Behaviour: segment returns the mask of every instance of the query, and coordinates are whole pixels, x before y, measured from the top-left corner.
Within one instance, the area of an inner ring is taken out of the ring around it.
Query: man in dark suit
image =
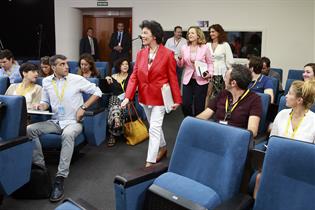
[[[124,31],[124,24],[122,23],[118,23],[117,26],[117,31],[112,34],[109,46],[112,50],[110,56],[112,64],[114,64],[117,59],[122,58],[130,58],[130,54],[129,52],[131,48],[131,39],[129,33]]]
[[[87,36],[82,38],[80,41],[80,55],[82,55],[84,53],[88,53],[92,55],[95,60],[98,60],[99,58],[99,50],[98,46],[97,39],[93,37],[93,28],[89,27],[87,30]]]

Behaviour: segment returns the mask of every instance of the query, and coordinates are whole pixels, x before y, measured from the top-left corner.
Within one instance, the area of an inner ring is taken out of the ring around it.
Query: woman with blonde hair
[[[274,120],[270,136],[275,136],[273,135],[289,138],[293,140],[297,140],[311,143],[315,143],[315,128],[314,124],[315,120],[315,114],[310,109],[315,101],[315,80],[309,80],[305,81],[294,81],[291,86],[286,96],[286,105],[290,109],[285,109],[279,112]],[[256,198],[260,183],[261,171],[256,178],[256,182],[254,192],[254,198]]]
[[[187,46],[182,46],[177,62],[178,66],[184,68],[183,83],[183,102],[182,109],[185,116],[196,116],[204,110],[205,102],[209,81],[213,74],[213,67],[212,56],[209,48],[205,45],[206,43],[205,37],[203,31],[199,27],[195,26],[191,26],[188,30],[187,35]],[[202,63],[207,66],[207,70],[204,74],[200,74],[195,67],[195,62],[198,61],[198,63]]]

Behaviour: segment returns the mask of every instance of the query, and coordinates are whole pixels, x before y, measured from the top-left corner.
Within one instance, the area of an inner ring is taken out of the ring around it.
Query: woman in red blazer
[[[142,33],[141,35],[143,44],[145,48],[138,52],[132,75],[130,77],[125,97],[121,105],[124,108],[134,96],[138,87],[139,101],[143,107],[150,125],[149,132],[149,144],[146,165],[147,167],[159,161],[162,157],[166,156],[166,144],[162,130],[162,126],[165,110],[161,92],[161,87],[168,82],[170,85],[173,98],[175,104],[171,107],[174,111],[182,102],[176,72],[176,62],[174,58],[173,52],[162,46],[163,30],[160,24],[154,21],[148,21],[144,20],[140,26]]]
[[[209,81],[213,73],[213,65],[211,53],[209,49],[205,44],[206,42],[205,37],[203,32],[198,26],[193,26],[188,29],[187,36],[188,43],[187,46],[183,46],[179,57],[177,63],[179,67],[184,67],[183,84],[183,102],[182,109],[185,116],[196,116],[204,110],[205,106],[205,102]],[[207,65],[207,73],[202,76],[198,75],[195,66],[195,61],[200,61]],[[194,103],[194,111],[192,108]]]

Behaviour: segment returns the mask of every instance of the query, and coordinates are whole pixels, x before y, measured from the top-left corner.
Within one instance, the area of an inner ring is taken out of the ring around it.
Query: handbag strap
[[[133,102],[130,102],[128,105],[128,112],[130,120],[131,122],[132,120],[131,114],[131,110],[132,108],[137,117],[137,119],[141,119],[140,118],[136,109]]]

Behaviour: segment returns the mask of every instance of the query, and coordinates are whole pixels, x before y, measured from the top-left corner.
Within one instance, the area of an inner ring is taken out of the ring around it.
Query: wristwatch
[[[87,108],[85,105],[82,105],[79,107],[85,111]]]

